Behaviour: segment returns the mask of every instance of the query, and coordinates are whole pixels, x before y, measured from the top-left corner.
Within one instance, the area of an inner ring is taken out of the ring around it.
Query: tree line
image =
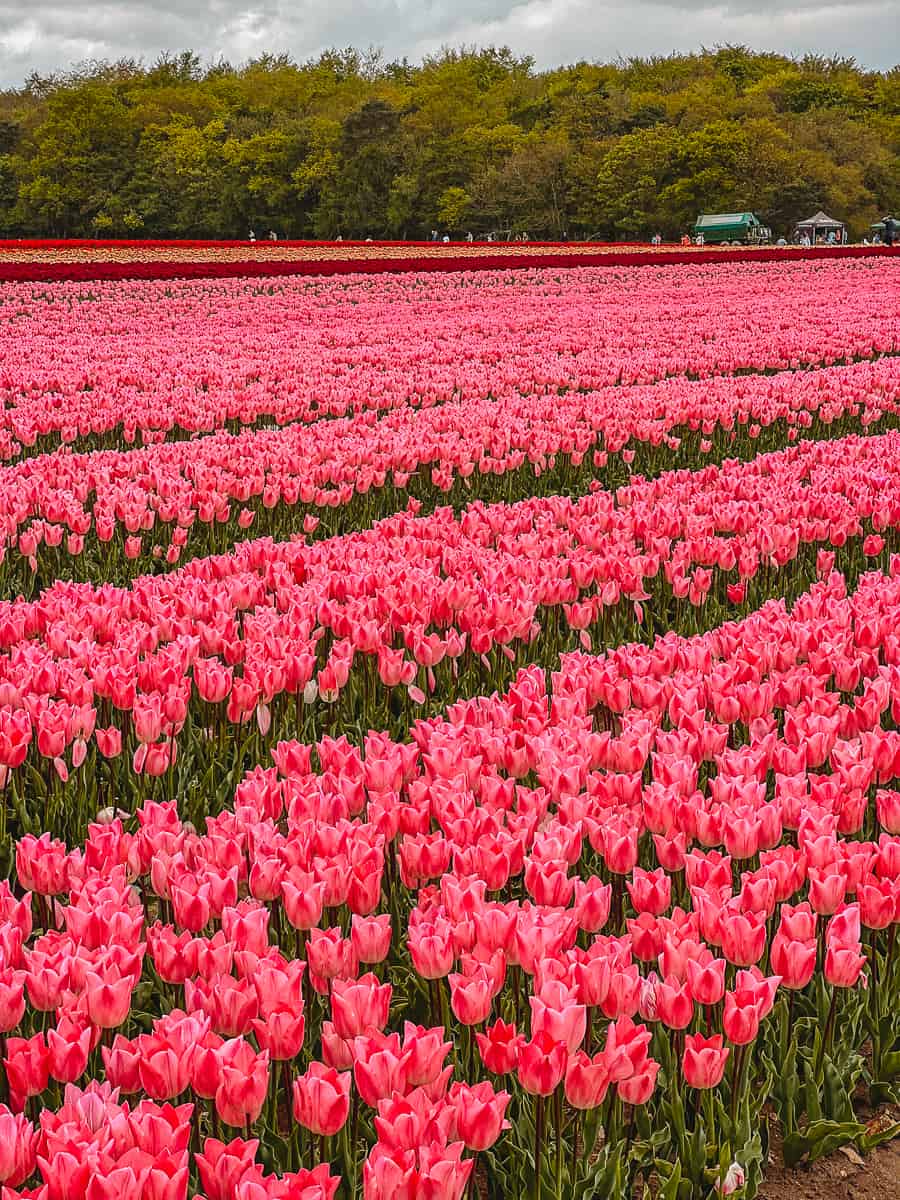
[[[151,65],[132,60],[88,63],[63,74],[29,77],[21,87],[0,92],[0,236],[244,238],[250,229],[298,238],[427,238],[433,228],[455,237],[527,231],[531,238],[624,239],[680,235],[702,211],[753,210],[780,234],[820,207],[847,223],[858,237],[890,207],[900,207],[900,66],[883,73],[862,70],[851,58],[789,57],[727,46],[694,54],[578,64],[544,71],[504,48],[447,50],[418,64],[385,60],[378,52],[330,51],[304,64],[269,54],[237,67],[222,61],[205,66],[196,54],[165,55]]]

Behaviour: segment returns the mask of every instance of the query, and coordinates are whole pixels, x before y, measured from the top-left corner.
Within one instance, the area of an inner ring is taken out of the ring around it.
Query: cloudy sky
[[[661,53],[729,42],[782,51],[851,55],[867,67],[888,68],[900,62],[900,0],[630,0],[116,0],[0,0],[0,84],[18,84],[31,70],[49,72],[88,58],[155,57],[159,52],[191,48],[206,58],[224,57],[236,63],[264,51],[287,52],[301,60],[331,46],[382,46],[387,56],[416,59],[447,44],[507,44],[516,52],[532,54],[540,66],[623,55]]]

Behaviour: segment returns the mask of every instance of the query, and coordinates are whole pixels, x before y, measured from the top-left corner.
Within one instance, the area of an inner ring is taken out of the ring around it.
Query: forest
[[[427,238],[434,228],[455,238],[526,231],[531,238],[627,240],[681,235],[700,211],[753,210],[779,235],[820,207],[846,222],[855,238],[900,201],[900,67],[882,73],[863,70],[853,59],[783,56],[729,45],[692,54],[572,65],[545,71],[505,48],[447,50],[418,64],[386,60],[378,51],[330,51],[300,65],[287,56],[264,56],[240,66],[204,62],[190,51],[154,61],[91,62],[51,77],[32,75],[20,87],[0,92],[0,237],[245,238],[250,230],[295,238]]]

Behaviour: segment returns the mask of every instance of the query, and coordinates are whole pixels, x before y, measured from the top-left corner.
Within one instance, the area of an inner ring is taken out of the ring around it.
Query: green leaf
[[[852,1122],[854,1118],[851,1091],[855,1081],[844,1074],[838,1072],[831,1060],[826,1057],[824,1064],[824,1077],[826,1104],[827,1110],[832,1120],[840,1122]]]
[[[783,1155],[786,1166],[795,1166],[806,1157],[811,1162],[843,1146],[856,1141],[865,1130],[865,1126],[855,1121],[839,1122],[828,1120],[820,1120],[811,1123],[803,1132],[790,1135],[783,1144]]]
[[[881,1073],[880,1077],[882,1081],[890,1080],[900,1076],[900,1051],[892,1051],[882,1055],[881,1064]]]
[[[658,1192],[659,1200],[678,1200],[679,1195],[682,1182],[682,1170],[680,1161],[676,1161],[668,1177],[660,1187]]]
[[[873,1106],[900,1102],[900,1085],[895,1081],[878,1079],[872,1081],[870,1085],[870,1098]]]

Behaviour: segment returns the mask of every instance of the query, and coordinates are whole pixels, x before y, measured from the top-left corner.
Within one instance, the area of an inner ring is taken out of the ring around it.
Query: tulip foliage
[[[4,446],[0,623],[0,971],[0,1200],[463,1200],[467,1197],[751,1199],[762,1183],[772,1126],[792,1164],[850,1143],[863,1153],[899,1130],[865,1114],[900,1099],[900,337],[894,261],[889,259],[401,276],[364,280],[95,283],[0,287],[0,344],[23,322],[37,340],[0,368]]]

